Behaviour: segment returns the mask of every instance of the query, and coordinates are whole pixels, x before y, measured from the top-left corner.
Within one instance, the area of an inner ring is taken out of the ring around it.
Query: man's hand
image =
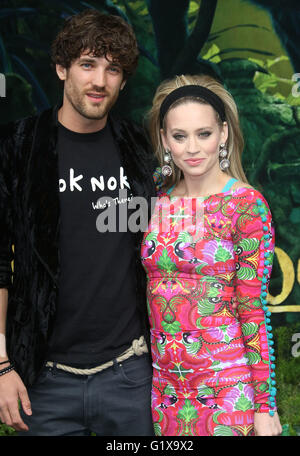
[[[27,390],[17,372],[12,371],[0,376],[0,418],[2,422],[18,431],[28,431],[28,427],[21,418],[19,410],[18,402],[20,399],[22,408],[27,415],[31,415],[32,414],[30,401],[28,395]]]
[[[268,413],[260,413],[256,412],[254,415],[254,430],[256,436],[274,436],[282,434],[282,429],[277,411],[272,418]]]

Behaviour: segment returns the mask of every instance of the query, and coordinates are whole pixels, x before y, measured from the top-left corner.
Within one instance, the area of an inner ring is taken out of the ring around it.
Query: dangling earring
[[[162,168],[162,172],[163,176],[167,177],[172,175],[172,169],[170,165],[168,164],[170,163],[172,159],[170,151],[167,149],[166,148],[164,155],[164,163],[166,163]]]
[[[219,156],[221,160],[219,164],[221,170],[224,171],[230,167],[230,160],[227,158],[228,152],[225,144],[220,144]]]

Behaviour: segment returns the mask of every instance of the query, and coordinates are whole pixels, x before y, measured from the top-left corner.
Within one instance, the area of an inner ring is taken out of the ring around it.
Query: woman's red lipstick
[[[205,158],[201,158],[197,159],[188,159],[184,161],[189,164],[191,166],[196,166],[200,164],[204,159]]]

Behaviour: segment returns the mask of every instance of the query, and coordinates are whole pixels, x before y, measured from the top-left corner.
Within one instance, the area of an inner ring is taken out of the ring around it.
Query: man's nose
[[[106,75],[105,71],[101,68],[99,68],[95,71],[94,75],[93,82],[94,85],[99,87],[104,88],[106,84]]]

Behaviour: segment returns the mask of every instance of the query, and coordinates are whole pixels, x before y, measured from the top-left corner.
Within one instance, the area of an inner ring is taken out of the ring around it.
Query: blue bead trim
[[[276,407],[275,401],[276,391],[277,391],[274,385],[276,385],[276,381],[274,379],[276,375],[274,371],[275,370],[275,366],[274,362],[276,358],[273,356],[274,350],[271,345],[274,345],[272,330],[271,321],[269,317],[271,316],[271,312],[268,310],[266,296],[267,298],[267,277],[269,273],[267,266],[271,264],[271,261],[267,258],[270,256],[270,252],[266,251],[263,256],[264,258],[264,267],[263,272],[261,292],[260,296],[263,310],[265,315],[264,316],[267,339],[269,356],[270,357],[269,368],[269,401],[268,403],[271,409]],[[267,249],[270,245],[269,238],[270,240],[269,227],[264,224],[267,220],[267,212],[263,204],[262,200],[258,198],[256,201],[263,225],[263,233],[262,242],[263,248]],[[269,415],[274,416],[275,412],[274,410],[269,410]]]

